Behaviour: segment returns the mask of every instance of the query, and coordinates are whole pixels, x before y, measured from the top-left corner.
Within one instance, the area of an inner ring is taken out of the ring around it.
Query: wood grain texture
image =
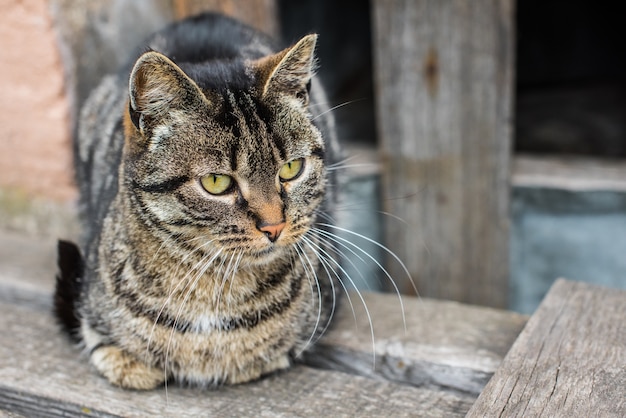
[[[555,284],[527,325],[495,374],[469,412],[469,417],[498,416],[516,417],[529,416],[564,416],[625,417],[626,411],[626,292],[579,283],[559,280]]]
[[[383,164],[383,198],[385,209],[406,222],[389,217],[386,226],[386,243],[406,262],[422,296],[441,298],[505,308],[507,300],[509,161],[510,157],[513,67],[513,0],[446,1],[434,0],[375,0],[373,4],[375,81],[379,135]],[[412,286],[396,263],[390,262],[389,267],[404,293],[413,293]]]
[[[569,191],[603,191],[626,192],[626,163],[622,160],[616,160],[576,156],[571,156],[522,155],[518,154],[513,160],[512,169],[512,185],[515,187],[557,189],[561,189]]]
[[[402,301],[406,318],[406,330],[404,327],[400,301],[397,296],[385,294],[363,294],[365,306],[353,292],[350,296],[354,311],[346,300],[338,313],[335,326],[318,344],[315,350],[307,358],[307,363],[316,367],[343,371],[376,379],[392,381],[435,390],[445,393],[454,393],[477,397],[497,368],[527,321],[527,317],[515,313],[464,305],[454,302],[446,302],[404,297]]]
[[[54,280],[56,269],[55,258],[56,240],[48,237],[32,236],[0,230],[0,302],[20,303],[42,310],[50,310],[52,300],[51,295],[54,289]]]
[[[440,302],[410,297],[399,298],[395,295],[363,293],[363,302],[352,292],[343,302],[338,310],[334,327],[320,342],[316,351],[307,356],[306,363],[313,367],[341,371],[357,375],[415,386],[475,399],[498,366],[526,322],[527,317],[513,313],[487,308],[466,306],[453,302]],[[55,243],[51,240],[36,240],[16,234],[0,233],[0,248],[7,248],[0,255],[0,300],[49,314],[53,280]],[[403,324],[402,307],[406,318],[406,330]],[[372,319],[372,329],[367,315]]]
[[[127,417],[168,416],[187,417],[200,416],[322,416],[329,414],[336,416],[447,416],[463,416],[472,404],[474,397],[442,393],[335,372],[316,370],[302,366],[296,366],[287,372],[274,375],[254,383],[211,390],[173,386],[163,389],[145,392],[129,391],[114,388],[90,369],[85,358],[60,334],[49,313],[10,303],[0,303],[0,314],[3,319],[0,331],[2,342],[0,346],[0,410],[30,416],[123,416]]]

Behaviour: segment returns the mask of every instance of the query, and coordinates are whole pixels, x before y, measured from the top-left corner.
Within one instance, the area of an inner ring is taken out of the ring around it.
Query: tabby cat
[[[170,380],[202,385],[231,384],[249,381],[290,366],[327,328],[338,298],[338,266],[325,230],[329,228],[334,198],[330,166],[337,162],[337,147],[324,94],[314,77],[316,35],[307,35],[293,46],[280,52],[267,37],[232,19],[207,13],[172,25],[148,39],[148,50],[121,73],[108,76],[94,90],[82,110],[77,131],[76,165],[85,235],[79,249],[70,242],[59,242],[59,273],[55,298],[55,310],[66,330],[82,342],[94,368],[114,385],[136,389],[152,389]]]

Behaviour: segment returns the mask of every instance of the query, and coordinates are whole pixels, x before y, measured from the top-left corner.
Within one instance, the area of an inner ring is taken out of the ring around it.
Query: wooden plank
[[[536,312],[531,318],[499,368],[467,415],[471,417],[496,416],[570,416],[625,417],[626,412],[626,292],[587,284],[558,280]]]
[[[78,349],[73,347],[58,331],[49,312],[34,310],[30,307],[0,302],[0,315],[3,319],[0,331],[2,342],[0,346],[0,410],[30,416],[124,416],[128,417],[161,416],[322,416],[332,412],[333,416],[378,415],[405,416],[463,416],[472,404],[474,397],[442,393],[335,372],[316,370],[303,366],[297,366],[290,370],[250,384],[214,389],[183,388],[171,385],[166,389],[143,392],[121,390],[113,387],[92,371]]]
[[[610,191],[620,193],[626,192],[626,163],[622,160],[615,160],[575,156],[518,155],[513,159],[512,186],[516,187],[554,189],[560,189],[570,191]]]
[[[339,311],[335,326],[318,344],[316,350],[307,357],[308,364],[334,370],[339,370],[372,378],[398,382],[445,392],[465,394],[477,397],[500,364],[509,349],[526,323],[527,317],[515,313],[464,305],[458,303],[429,300],[406,297],[402,299],[406,321],[406,329],[404,328],[400,301],[397,296],[386,294],[363,294],[365,306],[353,292],[350,296],[353,309],[346,300]]]
[[[513,55],[513,0],[478,0],[470,2],[459,0],[375,0],[373,4],[375,81],[379,135],[383,164],[382,198],[387,210],[407,223],[389,217],[386,226],[386,243],[407,263],[422,296],[441,298],[497,307],[506,307],[508,294],[507,280],[509,167],[511,135]],[[403,292],[412,293],[412,287],[397,263],[388,263]]]
[[[54,280],[56,269],[55,258],[56,240],[49,237],[30,236],[14,232],[0,231],[0,302],[19,302],[46,309],[51,306],[51,297],[54,287]]]
[[[526,323],[527,317],[513,313],[486,308],[466,306],[453,302],[440,302],[410,297],[399,298],[395,295],[363,293],[363,302],[352,292],[342,303],[336,315],[334,326],[320,342],[316,350],[306,357],[306,363],[312,366],[324,368],[446,392],[477,397]],[[0,301],[23,304],[41,311],[49,311],[53,286],[54,258],[53,253],[55,245],[51,239],[37,240],[17,234],[0,233],[0,247],[8,250],[0,254]],[[406,330],[404,326],[402,307],[406,318]]]

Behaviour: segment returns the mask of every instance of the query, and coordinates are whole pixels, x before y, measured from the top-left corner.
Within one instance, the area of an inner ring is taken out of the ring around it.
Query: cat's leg
[[[107,378],[110,383],[117,386],[128,389],[147,390],[153,389],[161,385],[165,382],[165,374],[163,369],[152,367],[144,363],[139,361],[134,357],[116,346],[103,343],[101,335],[83,323],[82,333],[86,344],[86,348],[90,351],[90,361],[100,374]]]
[[[230,376],[227,381],[230,384],[237,384],[244,383],[258,379],[264,376],[272,374],[282,370],[287,369],[291,366],[291,361],[287,355],[283,355],[266,362],[265,361],[250,365],[247,368],[238,370],[238,371]]]
[[[151,367],[137,360],[114,345],[97,347],[91,354],[91,362],[102,375],[108,379],[111,384],[129,389],[147,390],[156,388],[164,383],[165,379],[164,370]]]

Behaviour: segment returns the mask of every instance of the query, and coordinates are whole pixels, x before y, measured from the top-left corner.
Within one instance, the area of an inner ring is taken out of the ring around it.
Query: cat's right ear
[[[130,119],[137,129],[143,134],[152,124],[157,123],[173,110],[181,110],[197,108],[203,101],[208,101],[195,82],[191,79],[172,61],[164,55],[154,51],[149,51],[140,56],[131,72],[129,83],[129,107]]]

